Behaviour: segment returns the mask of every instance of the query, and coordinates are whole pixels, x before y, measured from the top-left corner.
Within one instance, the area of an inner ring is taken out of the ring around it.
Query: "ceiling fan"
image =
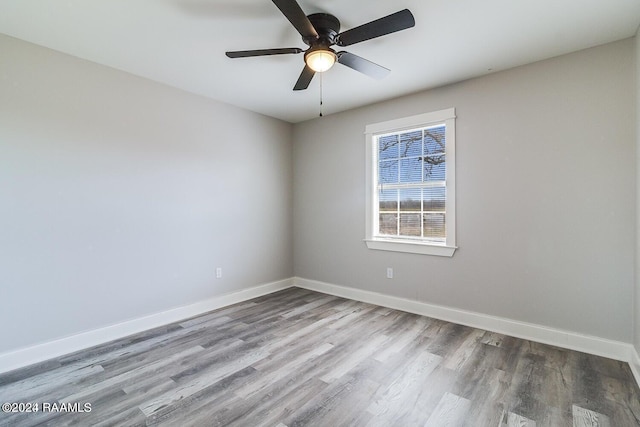
[[[413,27],[416,23],[412,14],[408,8],[340,33],[340,22],[335,16],[324,13],[317,13],[306,16],[296,0],[272,0],[273,2],[301,35],[303,42],[310,47],[305,50],[298,48],[285,48],[233,51],[225,52],[229,58],[239,58],[261,56],[304,53],[305,66],[293,89],[298,90],[307,89],[316,72],[325,72],[336,62],[374,78],[380,79],[386,76],[390,70],[354,54],[344,51],[337,52],[330,47],[336,45],[341,47],[351,45],[406,29]]]

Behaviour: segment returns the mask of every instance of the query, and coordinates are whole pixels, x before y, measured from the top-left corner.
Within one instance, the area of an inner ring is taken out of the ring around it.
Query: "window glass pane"
[[[379,192],[379,210],[382,212],[396,212],[398,207],[398,190],[384,190]]]
[[[443,125],[438,127],[427,129],[425,129],[424,144],[424,154],[429,155],[429,154],[444,153],[445,151],[445,132],[446,126]]]
[[[414,236],[421,237],[421,226],[420,222],[421,214],[418,212],[414,213],[410,213],[400,212],[400,229],[399,234],[402,236]]]
[[[428,211],[445,212],[446,198],[446,191],[445,187],[434,187],[430,188],[423,188],[424,200],[424,211]]]
[[[400,161],[400,182],[404,183],[417,182],[422,182],[422,161],[419,156],[414,158],[402,159]]]
[[[419,212],[422,210],[421,201],[422,195],[422,191],[419,187],[415,189],[403,189],[399,191],[400,199],[400,211],[415,211]]]
[[[390,160],[386,161],[379,161],[379,183],[383,184],[394,183],[398,183],[398,160]]]
[[[390,190],[384,190],[379,192],[379,204],[380,208],[379,221],[380,226],[379,231],[380,234],[389,235],[397,235],[397,224],[398,192],[395,188]]]
[[[400,157],[417,157],[422,155],[422,130],[417,130],[419,131],[414,131],[405,133],[400,135]]]
[[[398,135],[390,135],[386,136],[379,137],[378,142],[378,157],[381,161],[383,159],[398,158],[399,156]]]
[[[430,238],[436,238],[440,239],[445,238],[445,213],[424,213],[423,216],[423,221],[424,233],[423,237]]]
[[[446,164],[444,155],[437,155],[433,156],[424,156],[423,161],[424,181],[432,181],[445,180],[446,174]]]
[[[397,213],[379,213],[379,235],[397,235]]]

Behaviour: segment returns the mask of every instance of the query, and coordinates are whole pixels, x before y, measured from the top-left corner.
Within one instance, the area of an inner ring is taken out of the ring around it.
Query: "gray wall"
[[[635,336],[635,348],[640,355],[640,28],[635,36],[636,74],[636,165],[636,242],[636,255],[635,298],[634,310],[635,320],[634,324]]]
[[[0,324],[8,325],[0,342],[0,353],[154,313],[266,282],[297,276],[629,342],[633,341],[633,295],[636,234],[636,178],[635,101],[634,61],[640,44],[631,39],[293,126],[293,160],[291,125],[0,35]],[[364,243],[364,128],[366,124],[449,107],[457,107],[458,189],[458,251],[452,259],[366,250]],[[635,279],[635,344],[640,351],[640,281]],[[395,279],[384,279],[386,266],[395,268]],[[215,280],[215,267],[223,267],[224,278]]]
[[[210,297],[293,276],[291,227],[292,205],[291,125],[0,35],[0,325],[4,325],[0,353],[203,300]],[[215,267],[223,267],[223,279],[215,279]]]
[[[635,159],[635,98],[634,38],[618,42],[398,99],[294,125],[294,263],[296,276],[583,333],[632,343],[635,248]],[[364,245],[365,124],[442,109],[455,106],[457,115],[457,170],[458,250],[453,258],[445,258],[369,250]],[[395,279],[385,279],[385,267],[395,268]]]

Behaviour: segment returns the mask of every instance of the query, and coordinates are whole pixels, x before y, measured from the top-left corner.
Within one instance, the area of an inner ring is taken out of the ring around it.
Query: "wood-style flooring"
[[[15,371],[0,375],[0,402],[70,403],[91,403],[91,412],[0,413],[0,425],[21,426],[47,425],[108,426],[164,425],[169,426],[503,426],[640,426],[640,392],[626,363],[563,349],[381,307],[296,288],[292,288],[190,319]]]

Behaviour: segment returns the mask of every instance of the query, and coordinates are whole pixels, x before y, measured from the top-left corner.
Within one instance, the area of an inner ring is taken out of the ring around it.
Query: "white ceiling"
[[[270,0],[0,0],[0,32],[8,35],[208,97],[291,122],[297,122],[316,117],[319,113],[320,79],[317,74],[307,91],[292,92],[292,88],[304,66],[302,54],[252,58],[228,59],[224,51],[282,47],[306,47],[297,32]],[[383,80],[375,80],[338,64],[323,75],[324,114],[328,114],[469,78],[633,36],[640,23],[640,0],[386,0],[298,0],[305,13],[327,12],[341,19],[343,31],[408,7],[415,16],[416,26],[407,30],[340,49],[349,51],[391,69],[391,74]]]

